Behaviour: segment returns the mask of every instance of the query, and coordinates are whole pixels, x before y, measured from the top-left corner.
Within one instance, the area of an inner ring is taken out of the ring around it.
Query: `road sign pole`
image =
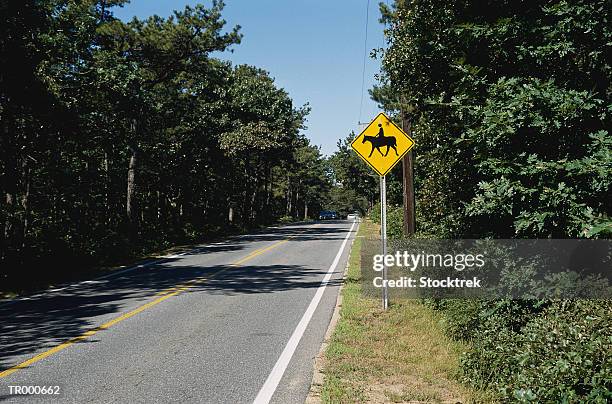
[[[411,150],[414,145],[413,139],[394,123],[388,116],[381,112],[370,123],[351,143],[352,148],[380,177],[381,219],[381,228],[382,250],[383,255],[387,255],[386,202],[386,174]],[[389,291],[387,285],[388,269],[383,261],[383,274],[382,301],[384,310],[388,309],[389,299]],[[407,166],[412,167],[411,158]],[[415,220],[406,220],[407,224]],[[414,213],[414,207],[410,211]]]
[[[381,211],[381,228],[382,250],[383,257],[387,254],[387,232],[386,225],[387,221],[386,214],[386,177],[381,175],[380,180]],[[382,274],[383,280],[382,298],[383,310],[388,310],[388,289],[386,279],[387,281],[387,267],[385,264],[385,259],[383,258],[383,272]]]

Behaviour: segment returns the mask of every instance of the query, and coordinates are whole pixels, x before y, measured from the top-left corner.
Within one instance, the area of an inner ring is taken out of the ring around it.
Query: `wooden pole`
[[[413,151],[411,150],[402,158],[403,178],[403,193],[404,215],[404,228],[403,230],[404,236],[409,237],[414,235],[416,229],[415,210],[414,177]],[[410,136],[411,124],[408,118],[408,115],[402,107],[401,113],[402,123],[402,128],[406,134]]]

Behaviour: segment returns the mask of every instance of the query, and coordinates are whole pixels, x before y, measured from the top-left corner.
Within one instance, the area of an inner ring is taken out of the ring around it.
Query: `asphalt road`
[[[98,403],[146,402],[235,403],[251,402],[300,403],[305,400],[311,383],[314,356],[318,353],[333,311],[341,279],[357,224],[346,220],[280,227],[200,247],[183,255],[175,256],[101,279],[81,283],[0,306],[0,401],[10,403],[45,402]],[[59,395],[26,396],[10,394],[10,386],[59,386]]]

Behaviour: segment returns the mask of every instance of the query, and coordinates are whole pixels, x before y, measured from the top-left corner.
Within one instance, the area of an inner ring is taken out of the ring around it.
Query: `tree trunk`
[[[270,179],[269,163],[265,162],[263,171],[264,173],[261,196],[259,199],[258,210],[263,223],[269,223],[269,213],[268,215],[269,207],[269,177]]]
[[[249,222],[250,216],[250,182],[249,174],[250,170],[250,160],[248,155],[245,160],[244,176],[245,180],[245,184],[243,193],[242,214],[242,223],[248,225],[251,223]]]
[[[292,193],[290,189],[288,189],[287,194],[287,199],[286,216],[291,216],[292,214]]]
[[[162,198],[161,193],[158,189],[156,192],[156,202],[157,220],[157,224],[161,226],[162,210],[161,206],[162,202]]]
[[[291,215],[297,218],[299,217],[299,199],[300,193],[299,195],[299,190],[301,186],[301,178],[298,183],[298,186],[296,190],[295,203],[295,214]]]
[[[108,153],[105,149],[104,154],[103,162],[104,178],[104,200],[105,205],[104,209],[105,221],[109,225],[111,221],[110,195],[110,181],[109,170]]]
[[[251,223],[255,222],[255,218],[256,214],[255,208],[257,205],[257,196],[258,192],[259,182],[257,175],[256,174],[254,185],[251,194],[250,198],[251,198],[250,204],[249,219]]]
[[[272,189],[272,176],[271,169],[270,165],[268,165],[267,170],[267,183],[265,208],[266,212],[266,216],[268,220],[269,221],[271,217],[271,207],[270,205]]]
[[[137,220],[138,216],[137,211],[137,204],[136,200],[137,196],[137,174],[139,153],[137,147],[134,145],[128,145],[129,149],[131,153],[127,177],[127,188],[126,211],[127,218],[132,230],[136,230],[137,226]]]
[[[304,212],[304,220],[307,220],[308,218],[308,203],[309,202],[305,201]]]
[[[145,216],[146,204],[143,204],[139,210],[138,208],[140,220],[139,224],[140,223],[146,223]],[[149,201],[151,197],[151,196],[150,192],[145,192],[143,200],[145,201]]]
[[[23,211],[23,220],[21,238],[21,247],[24,248],[26,247],[26,241],[27,233],[29,229],[29,202],[31,183],[31,169],[29,165],[24,158],[23,169],[24,175],[25,191],[21,199],[21,204]]]
[[[5,190],[5,196],[6,216],[4,230],[4,239],[6,240],[6,244],[7,248],[11,245],[11,241],[13,240],[13,228],[14,206],[15,194],[9,190]]]
[[[3,148],[2,155],[4,159],[4,175],[3,179],[4,197],[5,203],[4,208],[3,245],[2,252],[5,258],[9,258],[13,256],[13,248],[15,245],[15,226],[17,187],[18,189],[17,178],[18,174],[16,169],[17,161],[17,152],[14,140],[9,133],[8,123],[3,124],[2,144]]]

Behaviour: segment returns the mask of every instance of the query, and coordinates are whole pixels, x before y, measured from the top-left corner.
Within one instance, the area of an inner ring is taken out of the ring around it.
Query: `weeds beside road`
[[[343,403],[366,402],[404,402],[409,401],[442,402],[464,402],[476,400],[475,393],[467,389],[456,380],[459,369],[459,355],[466,349],[463,344],[449,340],[444,334],[439,323],[440,317],[435,311],[415,300],[394,301],[387,312],[382,311],[379,300],[366,297],[361,293],[360,274],[360,251],[363,238],[378,235],[378,226],[365,219],[361,224],[358,236],[353,245],[346,282],[342,290],[343,297],[340,318],[325,354],[323,374],[325,375],[321,395],[323,402]]]

